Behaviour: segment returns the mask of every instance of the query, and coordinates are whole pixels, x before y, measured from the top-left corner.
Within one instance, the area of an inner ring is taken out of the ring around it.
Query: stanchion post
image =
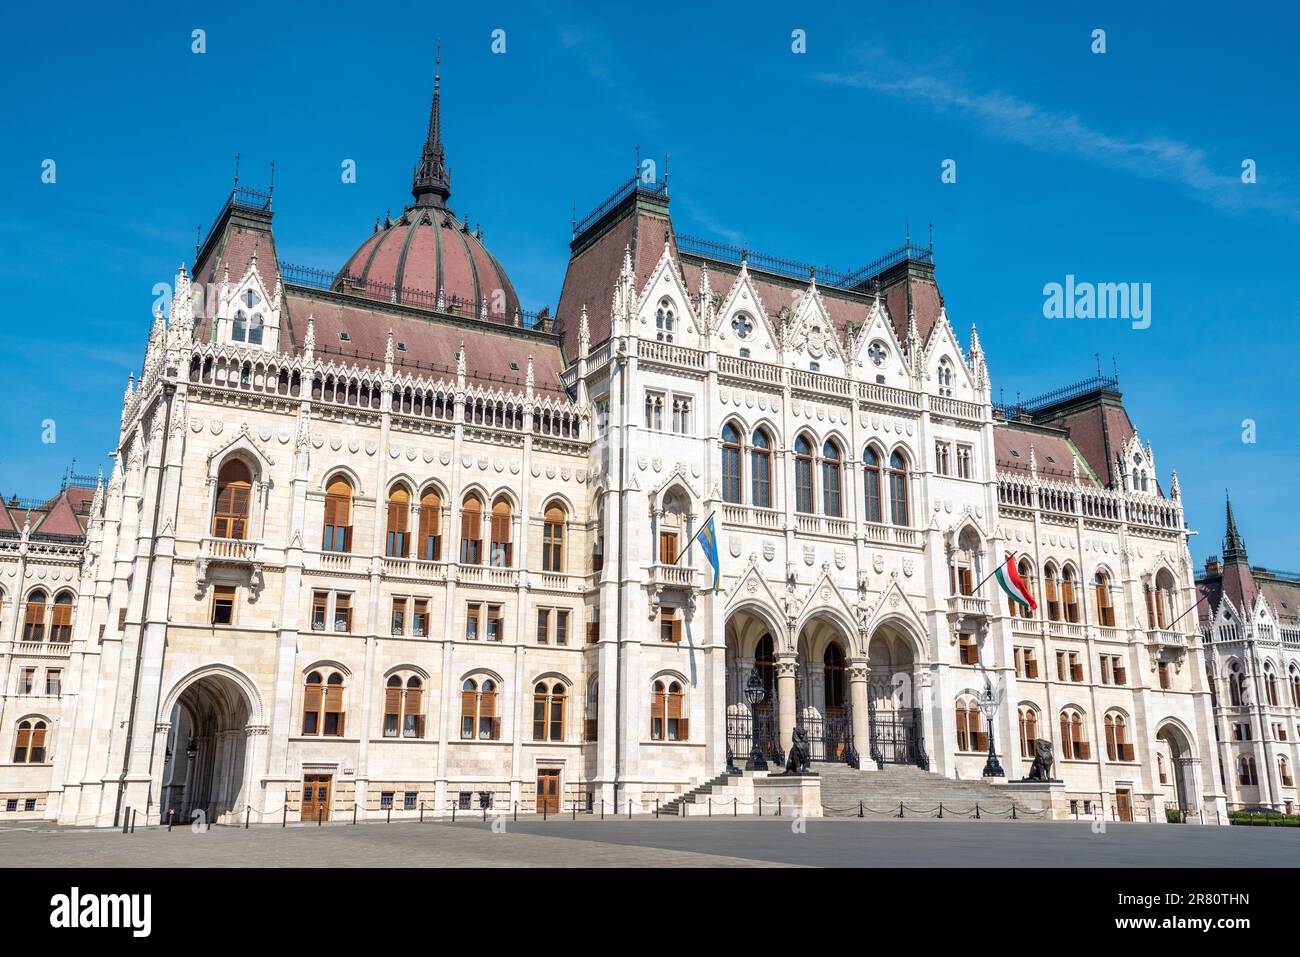
[[[244,829],[249,829],[249,821],[251,810],[251,805],[246,805],[245,821],[244,825]]]
[[[171,832],[174,824],[174,820],[175,812],[174,808],[169,808],[168,813],[168,832]]]

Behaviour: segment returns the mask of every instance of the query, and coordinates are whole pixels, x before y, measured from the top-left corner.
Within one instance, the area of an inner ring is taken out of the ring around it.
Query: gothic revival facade
[[[988,364],[974,329],[964,342],[949,323],[929,249],[909,245],[853,273],[827,273],[676,234],[666,184],[633,178],[577,224],[556,315],[528,315],[480,232],[452,212],[438,89],[409,204],[398,219],[384,218],[336,274],[280,263],[269,195],[237,187],[150,332],[140,375],[127,386],[111,477],[93,489],[69,486],[55,501],[0,509],[0,815],[113,825],[129,807],[151,822],[200,810],[218,820],[433,814],[483,806],[652,808],[743,762],[753,743],[778,762],[802,727],[814,759],[872,770],[898,762],[950,777],[981,778],[992,742],[1010,780],[1025,776],[1038,738],[1053,741],[1065,799],[1090,813],[1163,820],[1170,809],[1194,818],[1223,808],[1203,639],[1188,612],[1196,598],[1177,478],[1165,490],[1111,379],[1099,377],[1011,409],[992,403]],[[1016,615],[988,575],[1011,552],[1039,607]],[[713,516],[722,574],[716,591],[691,540]],[[979,705],[987,689],[997,705],[991,728]]]
[[[1201,634],[1207,653],[1208,678],[1215,702],[1215,738],[1222,784],[1230,808],[1267,807],[1293,813],[1297,805],[1295,770],[1300,754],[1297,735],[1300,730],[1300,576],[1251,566],[1229,502],[1222,556],[1211,557],[1197,577]]]

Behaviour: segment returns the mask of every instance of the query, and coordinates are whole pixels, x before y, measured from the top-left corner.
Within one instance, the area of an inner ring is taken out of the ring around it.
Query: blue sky
[[[574,202],[580,216],[633,172],[636,144],[649,156],[669,152],[676,228],[793,259],[853,268],[899,245],[909,218],[915,240],[933,223],[938,277],[955,327],[979,326],[999,394],[1034,396],[1116,362],[1130,414],[1155,449],[1163,483],[1178,469],[1199,560],[1220,547],[1224,487],[1229,487],[1254,562],[1300,570],[1289,549],[1300,515],[1292,488],[1297,460],[1295,263],[1300,252],[1300,135],[1294,122],[1296,13],[1259,4],[1236,16],[1205,3],[1138,11],[1130,5],[875,5],[848,15],[787,4],[722,10],[704,3],[590,10],[580,3],[492,4],[466,13],[464,4],[314,4],[309,13],[234,3],[191,15],[168,5],[13,10],[0,44],[3,64],[0,241],[6,333],[0,373],[10,388],[0,415],[0,491],[35,496],[47,492],[74,458],[79,472],[109,464],[126,375],[140,365],[155,285],[193,257],[195,226],[209,227],[230,187],[234,153],[242,153],[242,183],[263,187],[276,160],[275,229],[283,261],[336,269],[369,232],[375,216],[404,205],[428,110],[435,35],[444,41],[444,124],[456,212],[478,222],[530,309],[557,302]],[[1152,326],[1142,331],[1121,320],[1044,319],[1043,285],[1065,278],[1152,284]],[[57,161],[57,183],[41,184],[41,162]],[[1241,183],[1242,160],[1256,161],[1258,183]],[[358,183],[341,183],[343,160],[356,160]],[[191,53],[193,29],[206,30],[207,53]],[[943,160],[956,160],[957,183],[940,182]],[[1093,29],[1106,30],[1106,54],[1091,53]],[[794,29],[806,30],[807,53],[790,51]],[[506,53],[491,53],[492,30],[505,30]],[[57,442],[41,443],[45,419],[56,421]],[[1242,420],[1255,421],[1256,442],[1242,442]]]

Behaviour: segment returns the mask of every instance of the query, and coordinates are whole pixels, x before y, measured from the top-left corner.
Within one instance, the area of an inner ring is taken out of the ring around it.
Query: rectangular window
[[[660,633],[662,642],[681,642],[681,632],[682,620],[678,609],[666,608],[660,611]]]
[[[466,622],[466,640],[475,641],[479,640],[480,605],[473,604],[468,607]]]
[[[11,812],[16,812],[18,805],[18,799],[8,799],[6,802],[6,811]]]
[[[536,636],[538,644],[546,644],[549,640],[549,619],[550,613],[549,609],[538,609],[537,614],[537,627]]]
[[[336,594],[335,599],[334,624],[334,631],[341,633],[351,632],[351,615],[350,600],[351,596],[346,594]]]
[[[227,625],[232,624],[235,598],[235,588],[231,586],[215,586],[214,591],[212,613],[212,625]]]
[[[387,792],[382,792],[380,800],[380,810],[390,810],[393,806],[394,792],[389,791]]]
[[[938,475],[947,476],[951,474],[950,461],[950,446],[945,442],[936,442],[935,447],[935,470]]]
[[[959,639],[959,649],[960,663],[966,665],[971,665],[978,664],[979,660],[979,651],[978,644],[973,635],[962,633]]]
[[[690,416],[691,398],[674,395],[672,409],[672,432],[679,434],[690,434]]]
[[[663,418],[665,397],[663,393],[647,392],[645,406],[645,428],[650,430],[663,431]]]
[[[428,600],[417,598],[414,602],[412,621],[412,632],[415,637],[428,637]]]
[[[120,608],[118,615],[118,630],[123,631],[125,627],[127,611],[126,608]]]
[[[1159,681],[1161,689],[1167,690],[1171,688],[1171,678],[1168,663],[1163,661],[1158,664]]]
[[[30,812],[36,810],[36,799],[32,798],[27,798],[24,803],[24,810]]]
[[[1104,655],[1100,657],[1100,684],[1111,684],[1111,664],[1109,656]]]
[[[313,593],[313,600],[311,626],[313,630],[322,631],[326,630],[326,625],[328,610],[329,592],[317,591]]]
[[[403,804],[404,810],[416,810],[418,792],[409,792],[404,792],[404,799]]]
[[[61,670],[57,669],[46,669],[46,686],[45,693],[47,696],[58,697],[61,693]]]
[[[569,620],[569,610],[556,610],[555,643],[558,645],[567,645],[567,641]]]
[[[405,634],[407,599],[395,597],[392,602],[391,625],[391,635],[400,636]]]
[[[498,642],[503,641],[504,631],[504,620],[501,605],[488,605],[486,640]]]
[[[675,564],[678,556],[678,534],[674,531],[661,531],[659,538],[659,560],[661,564],[669,565]]]
[[[1080,683],[1084,681],[1083,670],[1077,653],[1072,652],[1069,654],[1070,672],[1072,682]]]
[[[1056,651],[1057,676],[1057,680],[1063,682],[1068,680],[1066,669],[1066,652]]]
[[[1021,649],[1024,669],[1024,677],[1031,679],[1037,679],[1039,675],[1038,663],[1036,659],[1034,649],[1026,647]]]
[[[36,668],[32,667],[27,667],[22,669],[19,684],[19,694],[32,694],[34,690],[36,678]]]

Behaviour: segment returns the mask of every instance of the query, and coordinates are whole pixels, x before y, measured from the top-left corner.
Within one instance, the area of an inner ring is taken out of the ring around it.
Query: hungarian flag
[[[1014,558],[1013,554],[1008,554],[1005,563],[996,570],[994,574],[1003,591],[1014,601],[1019,603],[1031,611],[1036,610],[1037,604],[1025,583],[1020,577],[1014,563]]]

